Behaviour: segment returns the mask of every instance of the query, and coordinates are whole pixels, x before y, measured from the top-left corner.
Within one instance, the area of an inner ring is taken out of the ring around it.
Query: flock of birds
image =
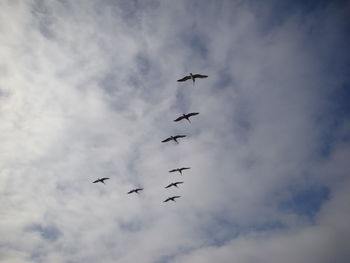
[[[184,77],[176,81],[181,82],[183,82],[188,80],[192,80],[194,86],[195,82],[195,78],[205,78],[209,77],[207,75],[195,74],[190,73],[190,75]],[[174,122],[177,122],[186,119],[191,124],[190,117],[195,116],[199,114],[199,112],[193,112],[191,113],[183,114],[183,115],[175,119]],[[178,139],[187,137],[185,136],[187,135],[174,135],[176,136],[171,136],[161,141],[163,143],[171,141],[178,143]],[[190,169],[190,167],[180,167],[182,168],[178,168],[170,170],[169,173],[178,172],[179,172],[181,176],[183,171],[186,170]],[[179,181],[168,184],[165,188],[178,187],[179,184],[183,184],[184,182]],[[142,188],[135,188],[126,193],[130,194],[134,193],[139,194],[140,191],[145,190]],[[105,180],[111,179],[109,178],[105,177],[103,178],[99,178],[96,180],[92,182],[95,183],[100,183],[98,182],[105,184]],[[164,202],[172,201],[176,202],[175,199],[182,197],[180,196],[172,196],[170,197],[163,201]]]

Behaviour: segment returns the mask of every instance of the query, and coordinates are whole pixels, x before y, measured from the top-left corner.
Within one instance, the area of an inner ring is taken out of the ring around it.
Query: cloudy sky
[[[0,8],[0,263],[62,262],[67,263],[114,262],[175,263],[241,263],[270,262],[349,263],[350,225],[350,87],[349,22],[350,4],[345,1],[278,1],[232,0],[202,1],[60,0],[1,0]],[[209,75],[207,79],[181,83],[175,81],[191,72]],[[172,122],[179,115],[194,111],[200,112],[191,122]],[[160,142],[175,133],[189,135],[177,144]],[[192,167],[182,175],[167,173],[171,169],[184,166]],[[179,188],[164,189],[165,185],[177,181],[185,181]],[[135,187],[145,188],[138,196],[125,194]],[[110,177],[106,185],[90,183],[100,177]],[[176,202],[162,203],[171,195],[180,195]]]

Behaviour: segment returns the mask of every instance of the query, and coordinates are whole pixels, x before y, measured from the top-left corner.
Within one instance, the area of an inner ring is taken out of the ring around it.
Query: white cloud
[[[0,262],[131,262],[136,260],[144,262],[281,262],[344,262],[349,255],[345,245],[350,239],[346,219],[349,215],[348,204],[348,124],[334,109],[335,102],[330,100],[337,90],[350,80],[344,72],[347,59],[344,46],[345,18],[348,5],[334,4],[314,9],[308,13],[280,9],[279,19],[272,17],[276,12],[273,1],[262,5],[255,2],[225,1],[202,3],[195,1],[150,1],[146,3],[135,1],[48,1],[3,1],[0,5],[0,55],[0,140]],[[327,188],[329,200],[317,200],[316,215],[300,214],[292,205],[282,210],[281,203],[291,201],[295,206],[302,205],[293,199],[298,191]],[[208,74],[210,78],[197,81],[194,87],[191,83],[179,83],[175,80],[190,72]],[[173,123],[173,119],[187,111],[200,111],[191,123]],[[159,142],[170,135],[183,133],[189,135],[178,144]],[[183,176],[168,174],[169,170],[181,166],[192,167]],[[186,182],[178,189],[163,189],[167,184],[178,180]],[[125,195],[132,187],[145,187],[141,195]],[[176,203],[161,203],[171,194],[182,196]],[[111,177],[106,185],[90,183],[98,177]],[[322,153],[323,144],[331,148],[327,156]]]

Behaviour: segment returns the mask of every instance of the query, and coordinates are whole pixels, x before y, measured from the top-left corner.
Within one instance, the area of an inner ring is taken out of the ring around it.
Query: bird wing
[[[195,78],[205,78],[209,77],[206,75],[196,74],[192,76]]]
[[[176,182],[173,184],[181,184],[185,182],[183,182]]]
[[[181,79],[177,80],[179,82],[183,82],[187,80],[191,79],[191,76],[186,76]]]
[[[144,190],[142,189],[144,188],[140,188],[136,189],[136,192]]]
[[[100,179],[96,180],[92,183],[94,183],[100,182]]]
[[[178,117],[178,118],[174,120],[176,122],[181,120],[184,119],[184,116],[182,116]]]
[[[101,180],[107,180],[111,178],[109,178],[101,178]]]
[[[179,170],[176,169],[172,169],[174,170],[170,170],[169,173],[175,172]]]
[[[130,190],[127,194],[130,194],[134,192],[134,190]]]
[[[162,142],[167,142],[173,139],[170,137],[168,138],[163,140]]]
[[[200,114],[198,112],[194,112],[192,113],[188,113],[187,116],[188,117],[194,116]]]
[[[174,198],[180,198],[182,196],[173,196],[172,198],[176,199]]]
[[[169,185],[164,188],[168,188],[172,186],[174,184],[169,184]]]
[[[167,201],[171,200],[171,198],[168,198],[162,202],[169,202]]]
[[[191,168],[189,167],[184,167],[180,168],[182,170],[186,170]]]
[[[183,138],[187,136],[185,135],[177,135],[173,137],[177,139],[179,138]]]

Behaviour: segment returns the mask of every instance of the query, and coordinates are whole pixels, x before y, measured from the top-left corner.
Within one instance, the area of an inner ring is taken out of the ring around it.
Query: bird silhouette
[[[181,184],[185,182],[174,182],[176,183],[172,183],[165,187],[165,188],[169,188],[173,186],[178,187],[178,186],[176,185]]]
[[[175,172],[179,172],[182,176],[182,172],[183,170],[192,169],[189,167],[183,167],[181,168],[177,168],[169,171],[169,173]]]
[[[109,179],[111,178],[99,178],[92,183],[96,183],[100,182],[104,184],[106,183],[104,181]]]
[[[193,113],[184,114],[173,121],[176,122],[177,122],[181,120],[185,119],[190,123],[191,123],[189,117],[194,116],[199,114],[199,112],[191,112]]]
[[[175,200],[176,198],[180,198],[182,196],[174,196],[170,197],[163,201],[163,202],[167,202],[171,200],[172,201],[177,202]]]
[[[177,80],[178,82],[182,82],[186,81],[190,79],[192,79],[193,83],[194,86],[195,80],[197,78],[205,78],[209,77],[207,75],[195,74],[193,75],[191,72],[190,75],[188,75],[184,77],[181,79]]]
[[[127,194],[135,193],[140,194],[138,192],[143,190],[143,188],[136,188],[138,189],[133,189],[128,192]]]
[[[175,136],[171,136],[163,140],[162,143],[167,142],[173,140],[177,143],[178,143],[177,139],[186,137],[186,135],[177,135]]]

